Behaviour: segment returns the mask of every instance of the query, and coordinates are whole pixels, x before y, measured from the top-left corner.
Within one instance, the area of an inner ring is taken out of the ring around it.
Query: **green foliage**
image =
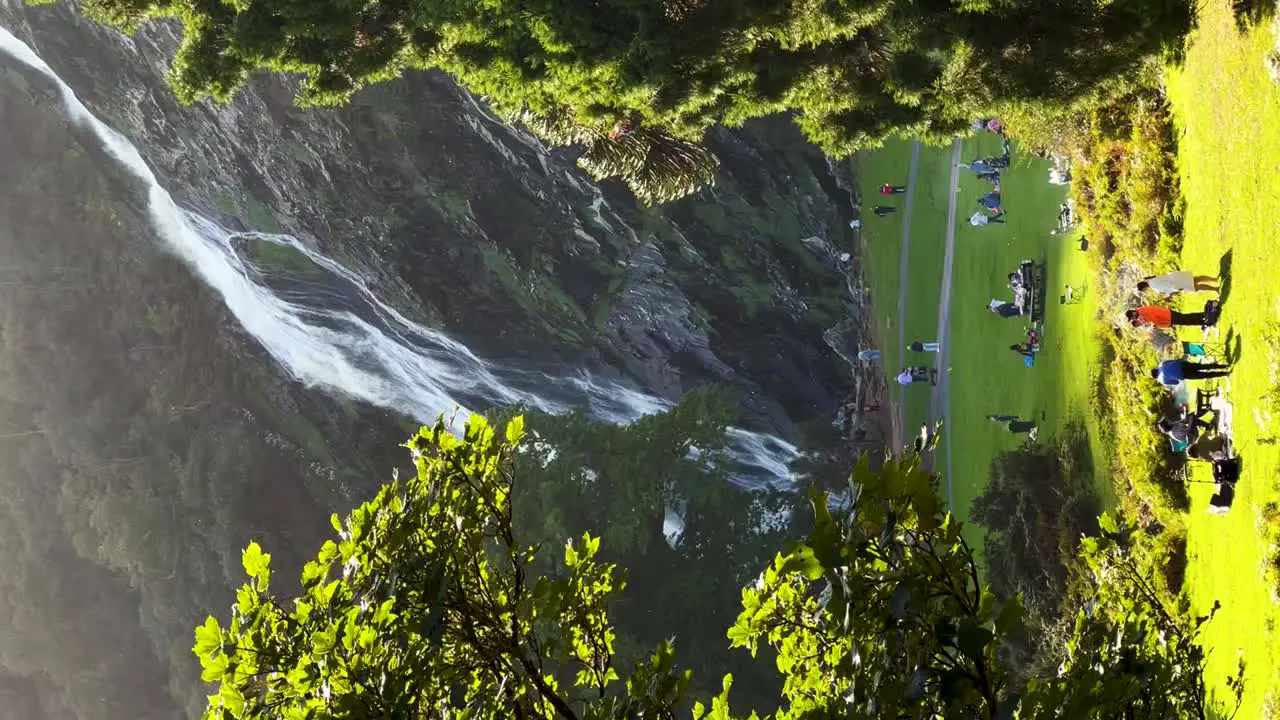
[[[1103,353],[1095,406],[1105,408],[1115,464],[1116,495],[1135,518],[1152,517],[1171,524],[1176,513],[1186,507],[1187,498],[1173,457],[1153,424],[1165,408],[1168,394],[1152,383],[1141,381],[1153,366],[1157,356],[1147,334],[1133,331],[1123,323],[1123,312],[1134,305],[1134,284],[1145,275],[1176,269],[1181,243],[1183,200],[1176,168],[1176,143],[1170,111],[1160,91],[1150,88],[1135,88],[1117,100],[1092,109],[1085,120],[1085,136],[1073,153],[1075,212],[1090,243],[1091,274],[1104,318],[1098,332]]]
[[[825,717],[868,718],[895,717],[992,717],[1004,706],[1010,711],[1017,703],[1006,696],[1008,674],[997,656],[1002,638],[1021,621],[1021,606],[1017,597],[1002,605],[988,589],[979,585],[975,557],[960,532],[960,523],[941,511],[932,476],[918,467],[918,455],[908,460],[892,460],[880,472],[872,472],[865,460],[853,471],[853,509],[841,520],[830,514],[826,495],[814,494],[815,529],[809,541],[778,557],[753,586],[743,590],[743,611],[729,635],[733,645],[755,651],[764,643],[778,650],[786,703],[777,718]]]
[[[1172,121],[1166,99],[1156,90],[1145,89],[1134,91],[1090,113],[1088,120],[1088,141],[1080,147],[1081,157],[1075,168],[1077,180],[1072,187],[1078,213],[1089,229],[1091,242],[1097,243],[1102,261],[1114,264],[1126,262],[1159,263],[1176,257],[1181,248],[1181,221],[1183,205],[1176,165],[1177,150]]]
[[[1216,609],[1208,616],[1188,617],[1168,604],[1167,597],[1151,579],[1150,574],[1131,543],[1138,529],[1109,514],[1100,518],[1101,534],[1083,539],[1081,556],[1089,570],[1090,603],[1077,614],[1073,639],[1067,644],[1067,658],[1053,679],[1032,681],[1023,700],[1021,717],[1052,718],[1203,718],[1232,716],[1229,708],[1225,710],[1207,694],[1204,678],[1207,653],[1195,640]],[[1232,704],[1238,707],[1243,688],[1243,660],[1225,684],[1233,693]]]
[[[949,137],[968,128],[970,119],[1016,103],[1076,103],[1112,78],[1131,72],[1179,41],[1190,26],[1193,8],[1183,0],[1118,0],[1114,2],[1015,0],[928,4],[891,0],[769,2],[750,0],[728,3],[693,0],[581,2],[574,0],[407,3],[346,3],[303,0],[239,0],[219,4],[189,0],[89,0],[85,8],[96,18],[129,30],[158,17],[177,17],[185,27],[184,41],[173,64],[172,82],[181,100],[229,99],[256,70],[302,74],[300,101],[311,105],[343,102],[364,85],[389,80],[408,70],[439,69],[450,73],[509,118],[519,119],[551,142],[585,145],[582,166],[598,177],[621,176],[645,202],[661,202],[693,192],[713,180],[716,159],[700,144],[709,128],[776,113],[791,113],[808,138],[832,156],[844,156],[894,136]]]
[[[612,565],[598,561],[599,539],[587,535],[566,544],[557,575],[535,577],[528,571],[537,549],[516,542],[511,518],[509,452],[524,434],[520,418],[506,425],[505,441],[478,415],[468,423],[464,438],[455,438],[440,425],[423,429],[409,444],[418,473],[404,483],[393,482],[343,520],[331,518],[336,535],[302,571],[302,595],[287,608],[270,593],[270,558],[254,543],[245,550],[242,561],[249,580],[239,591],[229,624],[222,626],[212,617],[196,632],[195,650],[204,669],[202,678],[219,686],[210,698],[206,718],[409,717],[421,712],[464,712],[471,717],[575,717],[576,692],[589,692],[594,699],[584,717],[662,714],[678,703],[688,679],[673,673],[669,648],[662,648],[627,680],[637,699],[605,695],[609,687],[621,684],[613,662],[613,634],[604,605],[622,585]]]
[[[589,533],[602,539],[602,557],[628,568],[629,585],[618,593],[609,610],[618,634],[617,655],[625,661],[641,661],[649,648],[674,635],[681,643],[681,664],[695,672],[690,695],[707,700],[719,690],[718,676],[729,671],[737,678],[733,699],[758,708],[772,707],[779,688],[776,677],[767,666],[733,652],[723,642],[723,630],[734,620],[740,587],[754,577],[793,532],[786,520],[801,499],[788,492],[740,489],[732,483],[724,468],[732,466],[725,451],[727,424],[734,419],[735,402],[732,393],[714,388],[689,391],[675,408],[620,426],[593,421],[581,411],[561,416],[525,411],[529,439],[513,456],[512,473],[521,480],[513,499],[513,511],[520,541],[543,546],[538,569],[552,570],[551,551],[565,538]],[[667,518],[679,518],[679,536],[664,537]]]
[[[972,519],[986,528],[984,543],[987,577],[998,597],[1021,595],[1029,611],[1046,620],[1055,617],[1066,597],[1071,568],[1077,562],[1080,537],[1096,533],[1101,504],[1093,488],[1089,446],[1083,426],[1071,426],[1056,444],[1031,445],[1007,452],[992,460],[990,480],[981,496],[974,501]]]
[[[743,611],[729,636],[733,644],[753,650],[766,643],[778,650],[786,704],[776,717],[909,718],[962,717],[1003,718],[1204,718],[1213,716],[1203,677],[1205,653],[1194,641],[1207,618],[1188,618],[1167,604],[1166,595],[1149,581],[1147,560],[1130,545],[1131,528],[1120,529],[1115,518],[1103,517],[1101,537],[1085,539],[1080,553],[1087,569],[1089,605],[1078,613],[1062,665],[1017,689],[1000,651],[1002,643],[1021,628],[1023,609],[1018,595],[1003,605],[979,580],[972,553],[953,518],[940,512],[931,478],[913,458],[892,461],[876,474],[863,462],[854,472],[852,512],[841,521],[830,515],[826,496],[813,497],[817,525],[809,541],[778,557],[755,584],[743,591]],[[1239,697],[1243,668],[1229,683]]]
[[[664,642],[622,682],[615,661],[614,632],[605,606],[622,585],[613,565],[600,560],[600,540],[589,535],[568,543],[551,573],[535,575],[537,547],[518,543],[511,511],[513,450],[526,434],[520,418],[506,424],[505,439],[477,415],[458,439],[439,426],[423,429],[409,443],[418,473],[404,483],[393,482],[344,520],[331,518],[338,541],[329,540],[302,572],[302,595],[288,607],[270,593],[271,559],[255,542],[241,556],[248,581],[240,590],[228,625],[211,618],[195,631],[195,650],[215,691],[206,718],[411,717],[419,714],[570,719],[674,717],[689,688],[689,674],[676,672],[672,647]],[[865,459],[853,470],[846,510],[833,514],[830,497],[813,492],[814,528],[808,540],[779,555],[741,595],[741,614],[727,635],[732,645],[756,653],[772,647],[783,682],[782,705],[774,718],[914,718],[1205,718],[1209,708],[1202,673],[1205,655],[1194,640],[1207,618],[1185,618],[1149,581],[1129,544],[1131,530],[1104,516],[1101,536],[1083,541],[1092,604],[1078,615],[1067,658],[1055,672],[1014,691],[1001,643],[1022,624],[1023,608],[1017,596],[1003,603],[980,581],[976,561],[954,518],[943,512],[933,477],[912,454],[873,472]],[[693,707],[693,717],[730,720],[728,675],[718,695]]]

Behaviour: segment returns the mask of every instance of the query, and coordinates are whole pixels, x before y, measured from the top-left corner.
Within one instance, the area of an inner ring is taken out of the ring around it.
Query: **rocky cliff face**
[[[230,106],[178,107],[162,80],[177,37],[159,25],[131,39],[84,21],[66,6],[28,7],[0,0],[0,23],[35,49],[100,118],[130,138],[178,200],[229,226],[294,235],[350,268],[404,315],[445,330],[483,356],[553,374],[582,369],[624,379],[665,398],[713,380],[738,388],[749,423],[789,437],[798,422],[829,417],[851,377],[841,354],[857,339],[849,314],[847,200],[839,176],[782,121],[714,137],[725,163],[719,187],[661,211],[637,208],[617,187],[596,187],[574,168],[569,151],[548,151],[529,136],[504,126],[442,76],[416,75],[360,95],[349,109],[305,112],[292,108],[288,81],[264,77]],[[55,87],[0,61],[0,374],[0,549],[0,705],[23,717],[131,719],[194,713],[201,696],[190,648],[190,627],[228,605],[242,544],[252,536],[274,549],[282,577],[320,542],[325,512],[342,509],[382,479],[399,459],[405,419],[294,384],[248,336],[214,294],[157,243],[135,184],[65,119]]]
[[[178,37],[172,27],[156,25],[131,38],[88,23],[63,6],[27,8],[14,5],[0,11],[0,22],[33,46],[102,119],[132,139],[180,201],[248,229],[293,233],[354,270],[407,315],[446,330],[482,355],[554,370],[574,365],[611,369],[668,398],[707,380],[737,385],[757,420],[786,435],[792,422],[830,413],[848,372],[823,339],[824,330],[842,321],[847,295],[840,265],[828,248],[848,246],[847,195],[823,158],[802,142],[785,120],[757,124],[745,132],[721,132],[713,139],[725,162],[719,186],[700,197],[658,210],[641,209],[616,186],[597,187],[572,165],[572,151],[549,151],[532,137],[502,124],[443,76],[420,73],[361,94],[351,107],[335,111],[302,111],[291,106],[291,88],[284,78],[264,77],[229,106],[180,107],[162,81]]]

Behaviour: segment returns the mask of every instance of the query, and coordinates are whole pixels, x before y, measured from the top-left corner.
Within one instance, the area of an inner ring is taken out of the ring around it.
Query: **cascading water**
[[[104,151],[144,184],[150,218],[163,242],[218,294],[243,327],[295,380],[428,421],[455,409],[464,417],[468,406],[521,404],[551,413],[584,406],[597,419],[620,424],[672,407],[670,402],[613,381],[601,381],[582,371],[568,376],[508,367],[477,357],[465,346],[438,331],[414,323],[380,301],[354,273],[290,236],[234,232],[195,212],[180,208],[159,182],[136,148],[124,137],[96,118],[33,49],[0,27],[0,50],[54,82],[70,120],[96,138]],[[798,454],[794,446],[776,437],[732,427],[729,434],[737,467],[734,478],[746,486],[785,483],[789,477],[788,462]],[[301,262],[282,268],[252,261],[254,250],[267,246],[281,252],[296,253]]]

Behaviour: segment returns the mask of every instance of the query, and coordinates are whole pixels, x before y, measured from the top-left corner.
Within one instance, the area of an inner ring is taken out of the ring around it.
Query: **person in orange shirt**
[[[1168,328],[1172,326],[1202,326],[1206,324],[1204,312],[1183,313],[1156,306],[1143,306],[1126,312],[1126,317],[1133,327],[1149,326],[1159,328]]]

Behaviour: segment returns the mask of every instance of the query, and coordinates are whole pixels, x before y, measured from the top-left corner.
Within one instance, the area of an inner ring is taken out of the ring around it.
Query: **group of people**
[[[1216,324],[1221,306],[1217,300],[1208,300],[1200,312],[1183,312],[1159,305],[1145,304],[1126,311],[1125,318],[1132,327],[1163,331],[1178,327],[1199,327],[1206,329]],[[1216,295],[1220,292],[1220,280],[1214,276],[1199,275],[1183,270],[1143,278],[1135,287],[1138,294],[1151,293],[1168,298],[1184,293],[1204,292]],[[1220,363],[1191,361],[1185,357],[1165,361],[1151,371],[1151,376],[1167,387],[1176,387],[1186,380],[1198,380],[1219,377],[1229,372],[1229,366]]]
[[[895,380],[904,387],[914,384],[927,382],[936,386],[937,378],[937,369],[921,365],[909,365],[904,367],[900,373],[895,376]],[[941,344],[937,342],[929,342],[918,340],[908,344],[905,348],[909,351],[919,353],[941,353]],[[867,362],[878,362],[881,358],[881,352],[876,349],[865,349],[858,352],[858,359]]]
[[[917,383],[927,382],[931,385],[937,385],[937,369],[921,365],[906,366],[896,377],[896,382],[905,387]],[[937,342],[914,341],[906,346],[909,351],[920,353],[926,352],[937,353],[941,351],[941,345]]]
[[[968,219],[971,225],[980,227],[992,223],[1005,223],[1004,211],[1001,201],[1001,184],[1000,171],[1009,167],[1010,161],[1010,148],[1006,139],[1003,155],[975,160],[968,163],[961,163],[960,166],[974,172],[977,178],[991,183],[992,189],[978,198],[977,202],[981,209]]]
[[[1229,414],[1230,405],[1217,393],[1197,389],[1194,410],[1187,399],[1174,401],[1172,410],[1157,420],[1156,428],[1168,440],[1172,451],[1211,463],[1219,490],[1210,504],[1211,512],[1224,512],[1230,506],[1230,495],[1240,467],[1231,444]],[[1187,397],[1185,382],[1223,378],[1231,373],[1231,364],[1208,358],[1199,343],[1182,343],[1183,356],[1162,361],[1150,371],[1151,377],[1177,397]],[[1215,299],[1206,302],[1202,311],[1182,312],[1158,305],[1145,304],[1126,312],[1126,321],[1135,328],[1149,328],[1152,333],[1162,333],[1175,327],[1198,326],[1205,330],[1217,324],[1220,302]],[[1134,287],[1139,294],[1153,293],[1165,297],[1197,292],[1220,294],[1220,279],[1183,270],[1144,278]]]
[[[907,190],[907,185],[901,185],[883,184],[880,188],[880,195],[886,199],[890,197],[905,194]],[[897,206],[878,204],[873,209],[873,213],[878,217],[884,217],[897,211]]]
[[[1179,312],[1166,307],[1145,304],[1126,312],[1126,318],[1134,328],[1148,327],[1159,329],[1167,329],[1178,326],[1190,326],[1209,327],[1216,323],[1218,302],[1210,300],[1201,312]],[[1219,280],[1211,276],[1195,275],[1188,271],[1177,271],[1156,276],[1150,276],[1137,283],[1136,288],[1139,294],[1149,291],[1164,297],[1171,297],[1181,293],[1202,292],[1219,293]]]
[[[1029,260],[1024,260],[1015,271],[1008,274],[1008,286],[1013,294],[1012,302],[996,298],[991,300],[988,306],[989,311],[1003,318],[1010,318],[1024,316],[1032,316],[1036,290],[1035,281],[1036,268],[1035,263]]]

